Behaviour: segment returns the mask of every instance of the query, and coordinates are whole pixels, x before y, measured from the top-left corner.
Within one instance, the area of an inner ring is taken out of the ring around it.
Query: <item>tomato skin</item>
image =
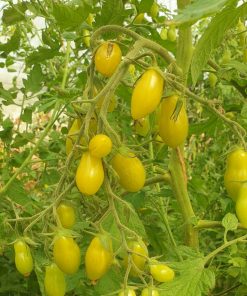
[[[55,238],[53,249],[53,251],[54,261],[61,271],[62,271],[67,274],[72,274],[76,273],[79,267],[80,263],[80,249],[76,242],[75,242],[73,238],[64,236],[59,236]]]
[[[108,238],[100,238],[99,236],[95,236],[97,237],[94,237],[87,249],[85,256],[85,262],[86,272],[87,276],[90,280],[95,281],[99,279],[107,272],[111,265],[113,261],[113,257],[112,246],[111,240]],[[105,245],[103,245],[101,239],[104,240]]]
[[[64,274],[57,266],[56,264],[52,263],[52,264],[46,267],[44,282],[45,291],[47,296],[64,296],[66,291],[66,284]]]
[[[88,49],[90,46],[90,41],[91,37],[90,39],[90,34],[89,30],[85,29],[84,28],[82,32],[83,34],[83,42]]]
[[[172,26],[168,29],[167,36],[169,41],[174,42],[175,42],[177,37],[176,36],[176,31],[175,27],[172,27]]]
[[[15,259],[15,264],[17,269],[23,276],[28,277],[32,271],[33,269],[33,261],[29,246],[23,241],[22,240],[18,240],[14,243]]]
[[[216,84],[218,80],[217,76],[213,73],[211,71],[209,74],[208,80],[209,78],[209,84],[211,88],[215,88]]]
[[[115,71],[117,67],[120,63],[121,62],[122,54],[120,47],[116,43],[110,42],[103,42],[97,50],[94,58],[96,70],[103,75],[107,77],[110,77]]]
[[[150,15],[154,20],[157,16],[159,11],[159,6],[156,1],[154,1],[151,7],[150,11]]]
[[[169,282],[173,280],[175,275],[174,271],[171,268],[164,264],[156,263],[158,264],[151,264],[150,267],[150,272],[152,276],[156,281],[161,282]]]
[[[75,223],[75,212],[74,208],[64,203],[60,203],[59,207],[58,205],[56,212],[57,210],[58,217],[60,221],[60,222],[64,228],[71,228]]]
[[[101,159],[93,156],[88,152],[86,152],[82,155],[76,174],[76,183],[78,188],[81,193],[88,195],[92,195],[96,193],[98,191],[102,184],[104,179],[104,172],[103,168],[102,161]]]
[[[143,22],[144,18],[144,13],[139,13],[135,18],[133,22],[135,24],[141,24]]]
[[[145,256],[148,257],[148,251],[145,244],[143,242],[131,241],[129,243],[128,241],[128,246],[134,253],[131,254],[132,262],[135,264],[131,267],[130,271],[130,275],[134,277],[138,277],[139,273],[140,273],[139,270],[142,271],[144,270],[146,261],[146,257],[142,257]],[[123,263],[126,268],[127,268],[128,264],[128,256],[127,254],[124,258]],[[144,255],[142,256],[140,256],[140,255]],[[136,254],[141,254],[139,255]]]
[[[107,156],[111,151],[112,147],[112,143],[111,139],[107,136],[103,134],[98,134],[91,139],[89,143],[89,151],[92,156],[100,158]]]
[[[160,102],[163,90],[164,82],[163,78],[158,72],[153,69],[148,69],[150,70],[145,71],[141,77],[136,83],[132,94],[131,105],[131,114],[132,118],[136,120],[142,118],[151,113],[156,109]]]
[[[150,125],[149,118],[147,117],[145,117],[140,119],[136,121],[135,120],[134,126],[134,130],[136,134],[142,136],[142,137],[146,137],[150,130]]]
[[[128,156],[124,156],[119,153],[112,159],[112,163],[113,168],[119,176],[119,182],[122,187],[126,190],[130,192],[136,192],[140,190],[144,185],[146,178],[146,173],[141,161],[132,153],[129,153]]]
[[[153,287],[147,287],[149,288],[144,288],[142,291],[141,296],[159,296],[159,294],[158,290]]]
[[[173,119],[173,113],[176,107],[178,99],[177,95],[172,96],[168,97],[162,101],[161,106],[161,115],[159,121],[159,133],[165,144],[172,148],[175,148],[184,142],[187,136],[188,132],[188,119],[186,111],[183,104],[176,120]]]
[[[247,183],[243,183],[240,188],[238,196],[236,203],[236,213],[240,223],[245,227],[247,228]]]
[[[135,290],[133,289],[127,289],[129,290],[125,291],[124,290],[120,292],[118,296],[136,296]]]
[[[226,169],[224,176],[224,184],[226,188],[228,195],[235,201],[237,200],[242,182],[247,180],[247,153],[244,149],[238,148],[230,153],[227,158]]]
[[[166,28],[162,28],[161,33],[160,31],[160,36],[162,40],[167,40],[168,38],[168,30]]]

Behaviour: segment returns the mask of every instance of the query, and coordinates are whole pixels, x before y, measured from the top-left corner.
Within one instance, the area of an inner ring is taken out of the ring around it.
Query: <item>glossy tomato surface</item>
[[[188,132],[188,119],[186,111],[183,104],[177,116],[176,117],[174,113],[178,99],[178,96],[174,95],[164,99],[161,104],[161,111],[159,119],[159,133],[165,144],[172,148],[175,148],[180,145],[184,142],[187,136]]]
[[[150,272],[153,277],[156,281],[163,282],[169,282],[173,280],[175,275],[174,271],[171,268],[164,264],[156,263],[158,264],[151,264],[150,267]]]
[[[120,47],[116,43],[110,42],[105,42],[101,44],[97,50],[94,58],[96,70],[103,75],[107,77],[110,77],[115,71],[120,62],[121,62],[122,54]]]
[[[64,296],[66,291],[66,285],[64,273],[58,268],[56,264],[52,263],[52,264],[46,267],[44,282],[45,291],[47,296]]]
[[[113,260],[112,244],[110,238],[106,237],[102,237],[96,236],[91,242],[88,248],[87,249],[85,257],[85,264],[87,277],[91,280],[94,281],[99,279],[107,272],[111,265]]]
[[[144,73],[136,83],[132,94],[131,103],[131,114],[132,118],[136,120],[142,118],[151,113],[156,109],[160,102],[163,90],[164,81],[162,77],[157,71],[153,69],[149,69]]]
[[[88,195],[92,195],[96,193],[100,188],[103,182],[104,178],[104,172],[103,168],[102,161],[101,159],[93,156],[88,152],[85,152],[82,157],[78,166],[76,174],[76,182],[77,186],[81,193]]]
[[[64,236],[59,236],[55,238],[53,249],[54,263],[55,261],[56,265],[60,268],[60,270],[67,274],[72,274],[76,273],[79,267],[80,263],[80,251],[79,247],[73,238]]]
[[[103,134],[98,134],[91,139],[89,143],[89,151],[92,156],[100,158],[107,156],[111,151],[112,147],[112,143],[111,139],[107,136]]]
[[[144,288],[142,291],[141,296],[159,296],[159,294],[158,290],[153,287],[147,287],[149,288]]]
[[[239,194],[240,186],[241,188],[243,182],[247,180],[247,153],[244,149],[238,148],[230,153],[227,158],[226,169],[224,176],[224,182],[227,192],[231,198],[235,201],[237,200]]]
[[[133,289],[129,289],[126,291],[121,291],[118,296],[136,296],[135,290]]]
[[[238,197],[236,203],[236,213],[240,223],[245,227],[247,228],[247,183],[243,183],[240,188],[239,191]]]
[[[73,207],[65,203],[59,203],[61,204],[57,207],[57,211],[58,217],[62,226],[65,228],[71,228],[75,223],[75,211]]]
[[[112,166],[118,175],[120,184],[124,189],[130,192],[136,192],[140,190],[144,185],[146,178],[146,173],[141,161],[132,153],[128,154],[128,156],[121,155],[119,152],[112,160]]]
[[[148,257],[148,251],[145,244],[143,242],[131,241],[129,243],[128,241],[128,246],[133,253],[129,256],[131,256],[131,259],[130,264],[132,264],[132,266],[130,270],[130,275],[134,277],[138,277],[139,274],[144,270],[147,259],[144,257]],[[123,263],[126,268],[127,268],[129,260],[128,255],[125,255]]]
[[[33,261],[29,246],[23,241],[22,240],[18,240],[14,243],[15,259],[15,264],[17,269],[22,275],[26,277],[29,276],[33,269]]]

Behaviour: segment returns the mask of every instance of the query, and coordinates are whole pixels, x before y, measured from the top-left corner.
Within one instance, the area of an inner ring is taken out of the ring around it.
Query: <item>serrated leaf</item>
[[[2,51],[6,53],[7,54],[18,49],[20,45],[20,39],[21,37],[19,29],[16,29],[14,33],[8,41],[7,43],[1,44],[0,45],[0,51]]]
[[[10,199],[19,204],[23,206],[30,202],[30,197],[28,197],[28,195],[25,191],[23,187],[23,185],[21,181],[17,179],[16,178],[15,182],[12,182],[10,186],[8,188],[6,192],[6,195],[8,195]]]
[[[83,21],[85,21],[90,11],[88,6],[81,2],[80,6],[78,7],[73,6],[60,3],[53,3],[53,11],[52,13],[61,29],[71,29],[77,27],[81,25]]]
[[[4,99],[6,102],[3,103],[6,105],[12,104],[14,99],[15,99],[15,95],[14,97],[13,94],[8,90],[4,89],[3,85],[4,84],[0,83],[0,98]]]
[[[31,107],[26,107],[21,115],[21,118],[20,119],[24,122],[28,123],[32,123],[32,113],[33,111]]]
[[[171,282],[165,283],[159,286],[160,290],[160,296],[189,296],[187,295],[194,296],[198,296],[207,295],[211,289],[215,286],[215,275],[213,271],[208,268],[204,268],[205,261],[202,257],[194,260],[188,260],[174,264],[174,268],[176,272],[175,279]]]
[[[50,49],[43,47],[39,47],[37,51],[31,53],[26,59],[26,64],[30,66],[31,65],[45,62],[46,60],[51,59],[56,56],[60,56],[63,55],[57,50],[59,49]]]
[[[233,1],[231,0],[219,0],[215,1],[209,0],[196,0],[198,1],[193,1],[191,4],[186,6],[183,10],[179,11],[178,15],[173,18],[172,23],[176,24],[177,25],[188,24],[186,23],[192,24],[196,22],[198,20],[216,13],[220,11],[227,3]]]
[[[226,231],[233,230],[237,229],[238,224],[238,220],[236,216],[237,215],[235,215],[231,213],[227,213],[224,217],[222,221],[222,224]]]
[[[215,16],[210,23],[202,36],[199,41],[194,51],[191,64],[191,73],[193,84],[195,85],[200,74],[203,68],[208,61],[213,50],[219,45],[220,45],[225,35],[225,32],[236,25],[240,16],[247,10],[247,4],[243,4],[243,5],[237,8],[229,7],[226,8]]]
[[[123,22],[125,16],[125,12],[123,6],[122,0],[104,0],[103,3],[102,9],[101,10],[101,14],[99,14],[97,15],[95,20],[97,28],[98,27],[100,27],[104,25],[111,24],[121,25]]]
[[[34,65],[34,66],[30,72],[30,73],[27,80],[23,80],[23,82],[27,93],[29,91],[34,93],[39,91],[40,90],[42,86],[42,82],[44,77],[43,76],[42,70],[40,65],[36,64],[38,65]]]
[[[24,20],[25,20],[25,12],[27,9],[26,3],[24,2],[22,3],[16,4],[4,10],[3,13],[2,20],[4,24],[8,25],[12,25]]]

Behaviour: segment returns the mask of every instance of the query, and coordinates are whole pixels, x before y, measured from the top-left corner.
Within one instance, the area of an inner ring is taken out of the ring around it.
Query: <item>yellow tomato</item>
[[[135,18],[133,22],[135,24],[141,24],[143,22],[144,18],[144,13],[139,13]]]
[[[85,264],[87,277],[91,280],[94,281],[99,279],[107,272],[111,265],[113,261],[112,243],[110,239],[108,237],[102,236],[96,236],[91,242],[88,248],[87,249],[85,257]]]
[[[86,47],[90,47],[90,34],[89,30],[85,29],[84,28],[82,32],[83,34],[83,43],[84,43]]]
[[[146,173],[141,161],[132,153],[129,153],[128,156],[121,155],[119,152],[113,159],[112,162],[112,166],[114,170],[115,170],[119,177],[119,182],[122,187],[126,190],[130,192],[136,192],[140,190],[144,185],[146,177]]]
[[[209,78],[209,84],[211,88],[215,88],[216,84],[218,80],[217,76],[213,73],[211,71],[209,74],[208,80]]]
[[[32,271],[33,269],[33,261],[29,246],[23,241],[22,240],[18,240],[14,243],[15,259],[15,264],[17,269],[23,276],[28,277]]]
[[[76,182],[77,186],[81,193],[88,195],[92,195],[96,193],[100,188],[103,182],[104,178],[104,172],[103,168],[102,161],[101,159],[93,156],[88,152],[86,152],[82,155],[76,174]]]
[[[131,259],[130,264],[133,264],[130,270],[130,275],[134,277],[138,277],[139,273],[144,271],[146,260],[148,260],[144,257],[148,257],[148,251],[145,244],[142,242],[134,241],[130,241],[128,244],[128,246],[133,253],[129,256],[131,256]],[[127,268],[129,260],[128,257],[128,255],[125,255],[123,263],[126,268]]]
[[[133,289],[127,289],[126,291],[124,290],[119,293],[118,296],[136,296],[135,290]]]
[[[95,157],[100,158],[107,156],[111,151],[112,147],[112,143],[111,139],[107,136],[103,134],[98,134],[91,139],[89,143],[89,151],[91,155]]]
[[[64,203],[60,203],[59,207],[58,205],[56,212],[57,210],[58,217],[62,226],[65,228],[71,228],[75,223],[75,211],[73,207],[68,205],[69,204]]]
[[[72,274],[76,273],[79,267],[80,263],[80,249],[76,242],[75,242],[73,238],[64,236],[59,236],[55,238],[53,249],[54,263],[55,261],[56,265],[60,268],[60,270],[67,274]]]
[[[168,32],[167,28],[162,28],[161,33],[160,31],[160,36],[162,40],[167,40],[168,36]]]
[[[163,90],[164,81],[161,75],[154,69],[150,69],[146,71],[136,83],[132,94],[131,105],[131,114],[133,119],[138,119],[142,118],[151,113],[156,109],[160,102]]]
[[[120,48],[117,43],[109,42],[103,42],[97,50],[94,58],[95,64],[95,66],[98,72],[107,77],[110,77],[115,71],[117,67],[121,61],[122,53]]]
[[[227,191],[229,195],[232,199],[236,201],[239,194],[239,191],[242,184],[242,182],[247,181],[247,153],[244,149],[238,148],[230,153],[228,156],[226,166],[226,170],[224,176],[224,183]]]
[[[150,12],[150,16],[155,19],[157,17],[159,10],[159,6],[156,1],[154,1],[151,7]]]
[[[56,264],[52,263],[51,265],[46,267],[44,283],[45,291],[47,296],[64,296],[66,291],[66,284],[64,274],[57,266]]]
[[[176,36],[176,28],[173,26],[172,26],[168,29],[167,36],[168,40],[172,42],[175,42],[177,37]]]
[[[157,264],[155,263],[150,265],[150,272],[153,277],[156,281],[163,282],[169,282],[173,280],[175,275],[173,270],[171,268],[164,264],[161,264],[157,262]]]
[[[177,117],[178,118],[173,118],[178,98],[177,94],[172,96],[168,97],[162,101],[161,106],[161,115],[159,121],[159,133],[165,144],[166,144],[170,147],[175,148],[184,142],[187,136],[188,132],[188,120],[186,111],[183,104]]]
[[[136,134],[142,136],[142,137],[146,137],[150,130],[150,125],[149,118],[147,117],[145,117],[135,121],[134,126],[134,130]]]
[[[142,291],[141,296],[159,296],[159,294],[158,290],[153,287],[147,287],[149,288],[144,288]]]
[[[240,188],[238,196],[236,203],[236,213],[239,220],[242,225],[247,228],[247,183],[243,183]]]

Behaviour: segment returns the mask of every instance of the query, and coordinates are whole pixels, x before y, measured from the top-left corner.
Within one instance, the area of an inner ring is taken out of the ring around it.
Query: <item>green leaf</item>
[[[241,110],[241,115],[242,117],[247,119],[247,103],[243,104],[243,106]]]
[[[15,181],[11,183],[11,184],[8,188],[6,192],[10,199],[19,204],[23,206],[24,206],[31,201],[30,198],[23,188],[23,184],[20,180],[16,179]]]
[[[32,123],[32,113],[33,111],[31,107],[27,107],[23,110],[25,111],[21,114],[21,118],[20,119],[25,122],[28,123]]]
[[[26,3],[25,2],[21,2],[23,3],[16,4],[4,10],[3,13],[2,20],[5,25],[12,25],[24,20],[25,20],[25,12],[27,9]]]
[[[123,278],[119,270],[117,271],[113,270],[113,268],[111,268],[106,274],[106,275],[101,278],[99,282],[95,288],[95,293],[98,293],[94,296],[98,295],[98,296],[102,295],[115,291],[120,290],[122,281],[123,281]]]
[[[98,14],[95,19],[96,25],[98,27],[100,27],[104,25],[111,24],[121,25],[122,24],[125,17],[125,13],[123,5],[122,0],[104,0],[103,3],[102,9],[101,10],[101,14]]]
[[[42,86],[42,82],[44,79],[41,67],[39,64],[36,64],[31,70],[27,80],[23,80],[23,82],[27,93],[29,91],[34,93],[38,92],[41,88]]]
[[[10,145],[14,148],[18,148],[21,147],[25,145],[31,140],[34,138],[35,134],[26,132],[22,132],[24,133],[17,134],[12,145]]]
[[[28,66],[35,64],[42,63],[46,61],[47,60],[51,59],[56,56],[61,56],[62,54],[57,50],[59,49],[50,49],[43,47],[38,47],[38,50],[34,52],[33,52],[26,58],[26,62]]]
[[[14,33],[8,41],[8,42],[4,44],[0,44],[0,51],[2,51],[6,53],[7,54],[18,49],[20,46],[20,39],[21,37],[19,29],[16,29]]]
[[[0,138],[5,142],[11,142],[12,140],[12,130],[14,126],[13,122],[8,118],[6,119],[2,122],[3,131],[2,129],[0,132]]]
[[[12,101],[16,98],[15,97],[9,90],[4,89],[4,88],[1,82],[0,83],[0,98],[4,99],[6,101],[2,102],[5,104],[3,105],[9,105],[15,102]]]
[[[239,18],[247,8],[247,4],[244,4],[238,8],[228,7],[214,17],[203,34],[195,48],[192,59],[191,68],[191,72],[193,84],[195,85],[203,67],[207,64],[211,54],[214,49],[221,44],[227,30],[233,27],[237,24]]]
[[[160,290],[160,296],[189,296],[187,295],[193,296],[197,296],[208,295],[209,291],[215,286],[215,275],[213,271],[208,268],[204,268],[204,264],[205,262],[203,258],[199,258],[192,260],[187,260],[174,264],[174,268],[176,273],[175,279],[171,282],[165,283],[159,286]]]
[[[222,224],[226,231],[233,230],[237,229],[238,224],[238,220],[236,216],[237,215],[235,215],[231,213],[227,213],[224,217],[222,221]]]
[[[246,77],[247,75],[247,66],[246,64],[235,60],[231,60],[231,61],[225,64],[223,69],[222,70],[223,73],[226,69],[224,68],[231,68],[237,70],[238,74],[242,75]]]
[[[85,21],[90,11],[90,7],[81,1],[79,7],[77,7],[60,3],[53,3],[53,11],[52,13],[61,29],[65,30],[66,29],[72,29],[81,25],[83,21]]]
[[[175,25],[189,24],[187,23],[192,24],[196,22],[198,20],[204,18],[208,16],[216,13],[220,11],[228,2],[232,2],[232,0],[219,0],[215,1],[209,0],[196,0],[198,1],[193,1],[192,4],[186,6],[183,10],[179,11],[178,15],[173,18],[172,23],[177,24]]]
[[[140,4],[137,7],[138,14],[139,13],[149,13],[152,5],[154,1],[152,0],[141,0]]]

